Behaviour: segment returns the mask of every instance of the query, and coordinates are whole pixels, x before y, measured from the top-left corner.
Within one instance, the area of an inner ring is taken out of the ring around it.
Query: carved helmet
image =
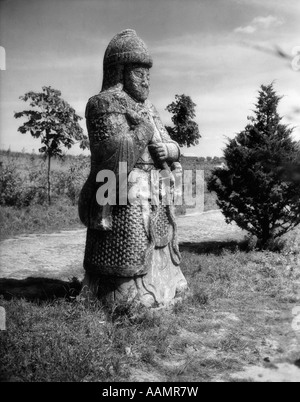
[[[130,29],[126,29],[115,35],[108,45],[104,55],[103,66],[103,74],[102,91],[113,87],[119,83],[123,83],[123,76],[124,66],[127,64],[133,64],[135,63],[144,65],[148,67],[152,67],[152,59],[144,42],[139,38],[134,30]]]
[[[104,72],[109,67],[116,65],[123,65],[131,63],[135,63],[144,65],[150,68],[153,64],[152,59],[148,50],[144,42],[139,38],[134,30],[130,29],[126,29],[115,35],[108,45],[104,55],[103,66]]]

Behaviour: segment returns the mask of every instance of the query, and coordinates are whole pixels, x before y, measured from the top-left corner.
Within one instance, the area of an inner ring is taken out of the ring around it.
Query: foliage
[[[282,173],[282,177],[289,182],[300,183],[300,142],[298,142],[297,145],[297,152],[293,161],[288,163],[284,163],[283,165],[279,167],[279,171],[283,172]]]
[[[0,206],[15,206],[19,208],[28,206],[37,202],[39,203],[43,203],[45,199],[45,193],[44,188],[38,186],[35,178],[33,178],[35,172],[32,172],[26,176],[26,172],[23,172],[23,174],[18,170],[17,165],[10,161],[9,163],[4,165],[1,169],[0,186]],[[37,173],[41,173],[38,170]],[[34,183],[31,181],[34,180]]]
[[[41,156],[32,154],[2,153],[0,184],[0,206],[23,208],[29,206],[44,205],[47,201],[47,188],[45,184],[47,179],[47,167]],[[61,200],[68,205],[77,203],[80,191],[89,173],[89,158],[82,156],[63,157],[64,158],[57,160],[53,168],[51,177],[52,193],[52,199],[57,206]]]
[[[20,191],[21,179],[20,175],[16,172],[16,166],[10,164],[2,167],[1,169],[0,184],[0,205],[4,205],[11,206],[16,205],[20,195]]]
[[[77,206],[73,206],[67,198],[61,198],[49,206],[46,202],[42,205],[38,204],[26,206],[22,205],[22,208],[14,206],[0,206],[0,219],[1,223],[0,232],[0,238],[3,239],[22,234],[39,233],[51,232],[61,230],[68,230],[83,227],[78,216],[78,210]]]
[[[88,146],[88,142],[87,138],[79,124],[81,117],[76,114],[74,109],[65,101],[61,97],[61,92],[50,87],[42,87],[43,92],[33,92],[32,90],[19,98],[24,101],[30,101],[30,106],[35,109],[21,111],[14,114],[15,118],[27,117],[28,121],[24,123],[17,130],[23,134],[29,132],[35,138],[40,139],[42,146],[39,150],[48,160],[48,173],[47,182],[48,200],[50,204],[50,194],[51,190],[50,177],[50,162],[52,157],[62,157],[64,148],[70,149],[78,141],[82,150]]]
[[[300,223],[300,204],[299,200],[300,188],[300,183],[288,182],[282,177],[282,173],[278,167],[293,161],[297,154],[297,144],[291,138],[292,129],[285,125],[281,124],[281,118],[276,109],[281,98],[276,95],[272,84],[266,86],[262,85],[256,106],[254,117],[248,117],[249,123],[244,130],[228,143],[224,153],[227,167],[215,169],[208,185],[208,189],[217,193],[219,206],[224,214],[228,223],[234,221],[243,229],[258,237],[263,247],[271,240],[281,236]]]
[[[71,161],[66,172],[61,172],[60,179],[57,184],[57,188],[60,188],[60,191],[64,193],[71,201],[73,205],[77,204],[80,192],[87,177],[89,169],[89,165],[86,159],[79,159]]]
[[[196,105],[189,96],[183,95],[175,95],[175,101],[168,105],[166,110],[174,115],[171,117],[174,127],[165,126],[171,138],[175,141],[181,146],[185,146],[189,147],[192,145],[197,145],[201,136],[199,132],[198,125],[193,119],[195,116],[195,107]]]
[[[87,147],[86,137],[83,132],[78,122],[81,118],[69,104],[61,98],[61,92],[50,87],[43,86],[43,92],[33,92],[32,90],[19,98],[24,101],[30,101],[30,106],[36,109],[15,113],[15,118],[26,117],[29,119],[17,130],[24,134],[28,132],[35,138],[39,138],[43,145],[38,151],[48,156],[62,156],[64,147],[70,149],[75,142],[79,142],[82,149]]]

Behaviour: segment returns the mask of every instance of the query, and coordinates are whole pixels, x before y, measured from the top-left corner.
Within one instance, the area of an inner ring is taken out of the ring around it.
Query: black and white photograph
[[[300,0],[0,0],[0,383],[94,383],[95,398],[118,397],[133,399],[165,396],[200,397],[202,382],[299,383],[300,378]]]

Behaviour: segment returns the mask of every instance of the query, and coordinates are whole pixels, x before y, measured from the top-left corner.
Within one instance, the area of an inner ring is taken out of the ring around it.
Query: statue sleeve
[[[88,103],[86,112],[87,126],[89,135],[92,158],[93,163],[104,168],[117,172],[119,162],[127,162],[128,173],[132,170],[137,161],[153,137],[154,130],[150,123],[144,120],[132,120],[126,111],[116,109],[112,110],[108,108],[99,107],[99,103],[93,101]]]
[[[151,113],[154,119],[155,123],[159,130],[162,141],[166,146],[167,148],[168,153],[168,157],[167,161],[170,163],[178,161],[181,155],[180,148],[177,142],[171,139],[171,138],[163,124],[157,111],[155,107],[151,104],[150,107]]]
[[[179,145],[178,144],[178,143],[171,139],[171,138],[164,126],[160,132],[161,134],[162,142],[167,145],[168,156],[167,161],[170,163],[175,162],[179,160],[181,154]]]
[[[180,154],[180,149],[177,143],[171,141],[167,143],[168,156],[167,160],[170,162],[175,162],[179,160]]]

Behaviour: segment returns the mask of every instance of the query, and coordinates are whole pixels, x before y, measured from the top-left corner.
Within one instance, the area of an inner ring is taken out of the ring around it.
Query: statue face
[[[124,88],[126,92],[139,102],[144,102],[148,98],[149,92],[149,87],[150,75],[149,68],[144,66],[135,64],[133,65],[126,66],[124,74]]]

